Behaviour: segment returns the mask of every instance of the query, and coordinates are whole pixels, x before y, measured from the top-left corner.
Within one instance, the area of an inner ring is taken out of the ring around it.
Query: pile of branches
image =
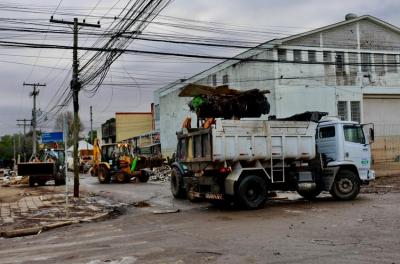
[[[191,111],[195,112],[199,118],[222,118],[226,119],[250,117],[251,118],[257,118],[264,114],[268,114],[270,110],[270,105],[263,92],[258,89],[251,89],[253,90],[244,91],[237,94],[233,94],[225,95],[221,94],[205,95],[198,95],[193,98],[188,105],[189,105]]]

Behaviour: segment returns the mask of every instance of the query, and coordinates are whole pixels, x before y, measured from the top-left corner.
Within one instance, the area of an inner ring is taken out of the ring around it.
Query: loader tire
[[[111,179],[109,174],[106,170],[105,168],[101,167],[99,167],[97,171],[97,173],[98,179],[101,184],[109,184]]]
[[[353,171],[344,169],[345,170],[340,170],[336,176],[330,192],[333,197],[338,200],[344,200],[342,201],[352,200],[359,194],[360,188],[360,181],[358,177]]]
[[[36,182],[35,178],[31,176],[29,176],[29,187],[34,187]]]
[[[117,183],[125,183],[127,182],[126,178],[127,180],[127,176],[126,173],[120,172],[116,174],[115,175],[114,177]]]
[[[257,209],[261,207],[266,202],[267,196],[267,188],[266,181],[260,177],[255,175],[249,175],[242,179],[239,184],[236,195],[236,199],[238,200],[238,203],[242,208],[251,210],[252,209]]]
[[[145,170],[141,170],[140,176],[139,177],[139,181],[143,183],[149,182],[148,181],[150,177],[150,174]]]
[[[183,177],[181,173],[178,168],[174,167],[173,166],[171,174],[171,178],[170,182],[171,192],[175,198],[182,199],[186,198],[187,195],[184,186]]]

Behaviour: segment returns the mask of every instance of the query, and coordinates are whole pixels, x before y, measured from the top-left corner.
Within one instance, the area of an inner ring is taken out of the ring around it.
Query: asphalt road
[[[30,237],[0,240],[0,263],[146,263],[336,263],[400,263],[400,209],[398,205],[400,198],[400,193],[395,192],[383,194],[362,194],[353,202],[337,202],[328,197],[323,197],[311,203],[290,195],[294,200],[268,202],[263,209],[252,211],[220,210],[205,203],[193,204],[186,201],[177,201],[170,198],[168,184],[126,184],[100,185],[96,183],[94,178],[85,177],[82,181],[82,187],[89,191],[100,192],[129,203],[146,200],[154,207],[138,208],[131,207],[126,214],[111,220],[95,223],[77,225],[58,229]],[[152,210],[172,207],[181,209],[179,213],[165,214],[154,214]]]

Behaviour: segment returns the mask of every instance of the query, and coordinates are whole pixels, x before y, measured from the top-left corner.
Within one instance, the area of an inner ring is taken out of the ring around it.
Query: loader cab
[[[107,162],[111,165],[116,164],[122,156],[129,156],[130,154],[129,148],[127,144],[121,144],[117,143],[119,144],[107,144],[102,146],[102,161]]]
[[[324,161],[327,166],[352,166],[357,170],[361,179],[369,179],[368,176],[371,163],[371,150],[370,143],[372,142],[368,136],[364,132],[364,125],[355,122],[343,121],[336,119],[337,120],[325,121],[321,121],[318,126],[316,136],[316,140],[318,152],[320,154],[324,157]],[[373,139],[373,130],[370,130],[372,134]]]

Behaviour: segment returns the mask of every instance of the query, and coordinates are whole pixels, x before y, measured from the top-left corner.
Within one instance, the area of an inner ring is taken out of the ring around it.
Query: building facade
[[[323,111],[342,119],[375,124],[376,143],[374,145],[374,159],[377,163],[381,159],[395,160],[400,157],[400,119],[397,114],[400,109],[400,29],[377,18],[367,15],[358,17],[352,14],[347,16],[345,21],[300,34],[267,42],[238,55],[236,60],[228,60],[186,80],[181,80],[155,91],[155,108],[159,110],[159,120],[155,120],[159,127],[163,154],[169,157],[176,149],[176,132],[186,116],[192,116],[193,125],[195,125],[195,117],[189,110],[187,105],[189,98],[178,98],[179,91],[188,83],[195,83],[216,86],[227,84],[229,87],[241,90],[247,90],[255,88],[268,89],[272,92],[267,96],[271,106],[270,116],[285,117],[306,111]]]

